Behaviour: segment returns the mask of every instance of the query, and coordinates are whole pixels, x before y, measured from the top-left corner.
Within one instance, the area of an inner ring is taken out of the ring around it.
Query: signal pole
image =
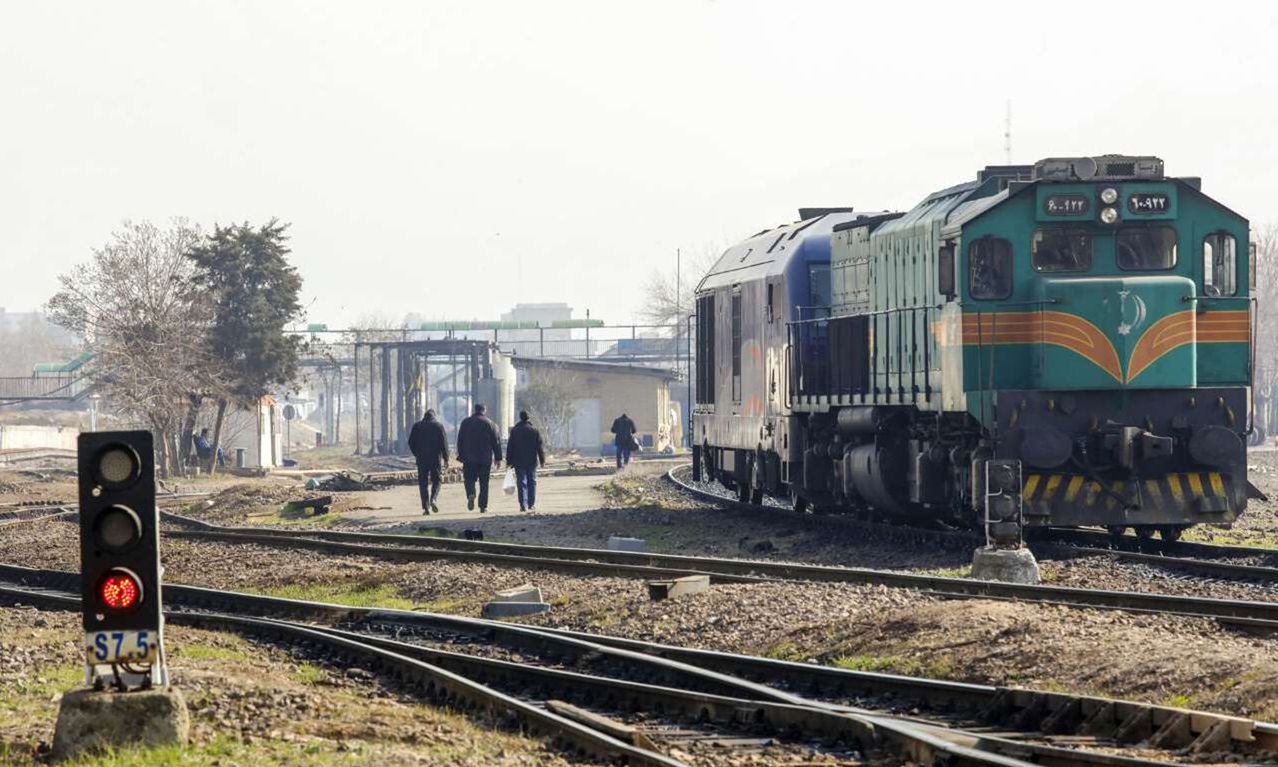
[[[152,435],[147,431],[81,432],[78,441],[78,460],[81,548],[81,601],[86,688],[67,692],[60,700],[52,747],[53,759],[59,761],[102,750],[137,745],[183,745],[190,737],[190,717],[182,693],[169,685],[164,650],[158,515],[155,492],[155,459]]]

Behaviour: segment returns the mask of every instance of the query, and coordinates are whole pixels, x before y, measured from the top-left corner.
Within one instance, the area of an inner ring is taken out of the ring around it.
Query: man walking
[[[433,410],[428,409],[425,413],[424,418],[412,427],[408,441],[408,446],[416,459],[419,485],[423,514],[440,513],[436,503],[441,483],[441,471],[449,462],[447,438],[443,425],[437,420]]]
[[[457,455],[463,466],[463,476],[468,510],[474,510],[476,501],[476,483],[478,483],[478,502],[480,513],[486,513],[488,503],[490,471],[492,467],[500,467],[502,455],[500,441],[496,424],[485,416],[486,407],[482,404],[476,404],[472,415],[463,420],[458,429],[457,440]]]
[[[612,424],[611,431],[615,435],[616,457],[617,470],[629,464],[632,450],[636,444],[634,436],[637,430],[634,421],[623,412]]]
[[[538,466],[545,466],[545,457],[541,435],[531,423],[528,412],[521,410],[518,423],[512,428],[508,437],[506,452],[506,463],[515,470],[518,499],[521,511],[534,511],[536,487],[536,473]]]

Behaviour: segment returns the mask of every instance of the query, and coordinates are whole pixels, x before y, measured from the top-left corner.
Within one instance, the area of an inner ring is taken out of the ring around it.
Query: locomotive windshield
[[[1122,227],[1117,231],[1115,240],[1117,266],[1124,270],[1163,270],[1175,267],[1177,260],[1177,238],[1175,230],[1169,226],[1129,226]]]
[[[1092,238],[1087,231],[1058,227],[1035,230],[1032,242],[1032,262],[1034,270],[1046,272],[1089,271],[1092,265]]]

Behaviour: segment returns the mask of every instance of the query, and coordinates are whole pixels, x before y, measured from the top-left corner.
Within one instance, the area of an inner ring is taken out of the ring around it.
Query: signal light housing
[[[78,446],[82,576],[83,625],[86,632],[117,631],[158,631],[161,624],[160,575],[157,513],[155,499],[153,440],[149,431],[81,433]]]

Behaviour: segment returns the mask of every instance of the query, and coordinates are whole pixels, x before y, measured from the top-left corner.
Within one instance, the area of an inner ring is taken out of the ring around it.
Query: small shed
[[[679,378],[673,370],[661,368],[585,360],[517,356],[511,359],[517,372],[516,403],[519,408],[528,409],[550,443],[556,448],[572,448],[587,454],[611,454],[613,450],[611,423],[624,412],[635,421],[640,442],[646,450],[662,451],[678,445],[682,437],[682,421],[677,403],[672,400],[669,386]],[[537,412],[540,402],[532,403],[526,395],[530,385],[539,385],[542,390],[551,389],[566,408],[541,408],[560,412]]]
[[[237,466],[242,459],[242,468],[273,468],[282,465],[283,413],[275,398],[269,395],[263,397],[255,407],[228,409],[224,419],[221,445],[230,466]]]

